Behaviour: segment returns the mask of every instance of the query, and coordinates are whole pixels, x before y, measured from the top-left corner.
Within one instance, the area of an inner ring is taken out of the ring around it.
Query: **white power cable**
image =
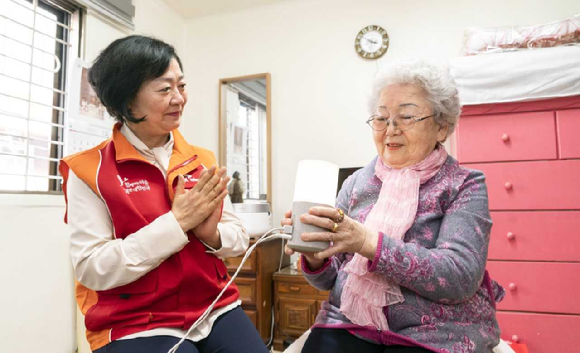
[[[196,328],[201,322],[207,318],[215,305],[229,286],[237,276],[245,262],[256,246],[262,242],[277,239],[290,239],[292,235],[288,234],[288,230],[287,226],[284,227],[274,228],[270,230],[265,233],[257,240],[255,244],[250,247],[246,252],[239,266],[234,274],[226,285],[218,295],[214,301],[189,329],[186,334],[182,337],[180,341],[169,350],[168,353],[175,353],[179,347],[185,340],[188,337],[192,330]],[[283,231],[287,234],[281,233],[276,233],[272,235],[272,233],[278,231]],[[292,232],[292,228],[290,228],[290,233]]]
[[[269,347],[272,345],[274,336],[275,314],[274,316],[274,305],[272,305],[271,310],[271,323],[270,334],[270,338],[266,346]],[[281,270],[283,260],[284,252],[284,241],[281,248],[280,259],[278,268],[278,272],[282,271]],[[290,226],[284,226],[283,229],[283,233],[290,234],[292,233],[292,227]]]

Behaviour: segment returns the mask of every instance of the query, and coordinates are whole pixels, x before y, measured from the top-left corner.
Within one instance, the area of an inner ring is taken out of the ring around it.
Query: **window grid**
[[[72,45],[70,41],[73,13],[51,2],[47,3],[42,0],[8,0],[0,16],[0,81],[6,89],[0,89],[0,179],[0,192],[43,192],[60,191],[60,182],[61,178],[58,174],[57,165],[63,153],[64,118],[67,111],[65,107],[67,96],[65,89],[66,71],[65,67]],[[21,50],[10,50],[16,48]]]
[[[251,98],[238,91],[240,104],[240,120],[245,126],[246,130],[245,142],[246,140],[245,157],[246,178],[245,182],[247,186],[245,199],[260,200],[262,187],[260,177],[261,171],[264,167],[260,161],[260,117],[259,110],[266,110],[258,103]]]
[[[247,153],[248,175],[248,187],[249,197],[252,199],[259,199],[259,166],[254,162],[257,158],[257,152],[258,128],[257,130],[258,122],[257,105],[254,105],[252,112],[248,117],[248,134]]]

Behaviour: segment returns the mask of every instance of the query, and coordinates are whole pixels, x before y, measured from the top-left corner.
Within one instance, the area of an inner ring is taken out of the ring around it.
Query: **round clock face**
[[[375,25],[371,25],[362,29],[358,34],[355,40],[355,48],[359,55],[368,59],[376,59],[382,56],[387,51],[389,43],[389,38],[387,32],[382,27]]]

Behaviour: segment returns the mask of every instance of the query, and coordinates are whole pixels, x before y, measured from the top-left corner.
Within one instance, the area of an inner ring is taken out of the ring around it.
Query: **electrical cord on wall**
[[[226,290],[237,276],[246,261],[257,245],[263,242],[276,239],[284,239],[288,240],[291,238],[292,226],[285,226],[283,227],[273,228],[262,235],[246,252],[239,266],[234,274],[226,285],[218,295],[214,301],[189,329],[179,342],[172,347],[167,353],[175,353],[179,347],[189,335],[193,329],[194,329],[209,316],[213,308]],[[273,233],[278,231],[282,231],[282,233]],[[280,263],[279,268],[282,267]]]
[[[274,334],[275,315],[274,312],[274,302],[271,308],[271,324],[270,337],[268,342],[266,346],[269,350],[273,344]],[[282,244],[279,263],[278,269],[278,273],[281,270],[284,253],[284,240],[288,240],[286,238],[282,238]],[[292,233],[292,229],[290,228],[283,228],[283,232],[287,234],[288,234]]]
[[[274,311],[274,302],[273,305],[271,307],[271,322],[270,337],[268,341],[268,343],[266,343],[266,347],[269,349],[270,349],[273,343],[274,333],[274,322],[275,318]]]

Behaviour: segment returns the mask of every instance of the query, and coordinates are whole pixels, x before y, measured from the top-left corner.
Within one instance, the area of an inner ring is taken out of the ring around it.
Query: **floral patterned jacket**
[[[354,256],[350,253],[342,253],[329,259],[322,268],[314,272],[309,269],[304,258],[301,262],[305,278],[315,287],[322,290],[331,290],[328,300],[324,302],[313,327],[343,328],[365,340],[385,345],[397,344],[422,347],[435,352],[456,353],[489,353],[499,342],[500,333],[495,314],[495,301],[501,300],[505,292],[496,282],[490,280],[485,269],[492,223],[489,212],[487,190],[483,173],[462,167],[450,155],[437,174],[420,187],[418,209],[414,224],[406,233],[403,240],[396,240],[380,234],[375,260],[370,263],[369,270],[378,272],[400,285],[405,301],[383,309],[391,331],[381,331],[368,327],[361,327],[351,323],[340,311],[342,289],[348,275],[343,268]],[[381,181],[373,174],[377,156],[371,163],[356,172],[346,180],[337,198],[337,206],[353,219],[363,223],[376,202],[381,188]]]

